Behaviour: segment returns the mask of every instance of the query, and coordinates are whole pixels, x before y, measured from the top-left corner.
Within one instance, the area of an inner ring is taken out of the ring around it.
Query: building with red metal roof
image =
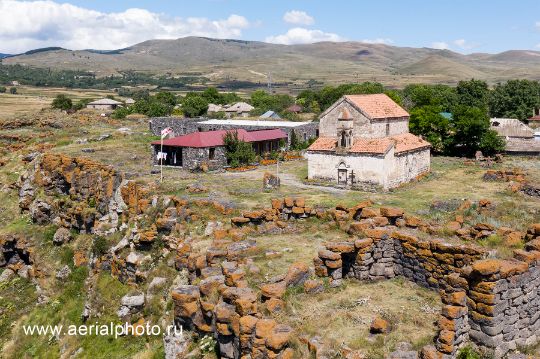
[[[219,130],[213,131],[195,132],[161,141],[160,140],[152,142],[154,164],[158,166],[162,160],[164,165],[193,169],[200,168],[202,164],[206,164],[209,168],[214,169],[220,168],[227,165],[226,153],[224,145],[224,136],[229,132],[236,132],[239,139],[245,142],[251,143],[256,154],[260,155],[268,152],[277,151],[280,147],[280,142],[287,141],[287,134],[280,129],[276,129],[255,131],[247,131],[243,129],[235,130]]]

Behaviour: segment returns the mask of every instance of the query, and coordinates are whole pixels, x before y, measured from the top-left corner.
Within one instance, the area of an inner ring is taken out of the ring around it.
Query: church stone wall
[[[425,173],[429,172],[430,168],[430,149],[422,149],[422,150],[404,153],[394,156],[393,161],[393,165],[389,167],[390,171],[388,177],[388,183],[389,187],[395,187],[402,183],[408,182]]]
[[[315,152],[311,151],[306,154],[308,161],[308,179],[330,181],[337,184],[338,178],[338,168],[346,168],[348,171],[349,183],[350,185],[350,171],[354,169],[354,177],[355,183],[360,182],[373,184],[386,187],[387,181],[387,168],[390,163],[392,154],[389,153],[385,156],[381,155],[379,156],[371,155],[351,154],[341,155],[330,152]]]
[[[337,122],[342,109],[346,108],[350,113],[354,119],[353,137],[358,138],[378,138],[396,135],[409,132],[408,125],[408,117],[384,119],[379,119],[371,121],[347,101],[343,99],[342,101],[326,114],[320,118],[320,137],[337,137]],[[389,133],[385,132],[389,123]]]

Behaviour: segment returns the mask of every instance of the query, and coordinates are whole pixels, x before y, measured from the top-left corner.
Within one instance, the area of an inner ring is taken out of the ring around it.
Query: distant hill
[[[464,55],[447,50],[390,46],[381,44],[370,44],[358,42],[323,42],[305,45],[280,45],[254,41],[229,40],[194,37],[187,37],[174,40],[149,40],[127,48],[109,51],[91,50],[73,51],[57,47],[35,50],[3,59],[3,64],[20,64],[35,67],[92,71],[99,77],[132,70],[170,76],[203,76],[215,83],[230,81],[248,81],[263,84],[267,82],[267,74],[271,73],[273,81],[304,84],[311,80],[332,83],[359,81],[379,81],[388,85],[399,86],[415,82],[454,83],[461,79],[479,78],[492,83],[518,77],[540,80],[540,52],[525,50],[514,50],[496,54],[478,54]]]
[[[13,55],[8,54],[0,53],[0,59],[1,59],[8,57]]]
[[[485,78],[486,74],[470,66],[439,55],[431,55],[416,62],[400,69],[401,74],[418,75],[436,75],[455,76],[461,78]]]

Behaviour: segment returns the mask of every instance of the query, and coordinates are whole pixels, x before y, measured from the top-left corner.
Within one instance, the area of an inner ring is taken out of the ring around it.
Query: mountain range
[[[455,83],[459,80],[472,78],[483,79],[491,83],[517,78],[540,79],[540,52],[528,50],[512,50],[496,54],[476,53],[466,55],[447,50],[391,46],[383,44],[371,44],[359,42],[324,42],[302,45],[283,45],[252,41],[187,37],[174,40],[150,40],[125,48],[111,51],[89,50],[71,50],[55,47],[33,50],[22,54],[10,56],[2,60],[2,64],[19,64],[35,67],[92,71],[99,77],[118,74],[129,70],[142,71],[158,75],[177,76],[203,76],[215,83],[234,80],[267,83],[269,73],[273,82],[286,82],[301,85],[313,80],[328,83],[367,81],[378,81],[390,86],[400,86],[410,83]]]

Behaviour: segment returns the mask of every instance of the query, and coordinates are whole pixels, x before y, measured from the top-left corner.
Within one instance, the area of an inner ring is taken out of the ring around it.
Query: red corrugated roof
[[[540,115],[536,115],[528,119],[530,121],[540,121]]]
[[[238,134],[238,138],[246,142],[256,142],[280,139],[287,138],[287,134],[280,129],[265,130],[257,131],[247,131],[243,129],[236,130],[220,130],[214,131],[196,132],[185,135],[164,140],[162,145],[176,147],[207,147],[224,146],[223,138],[227,132],[232,132],[236,131]],[[152,144],[161,144],[160,140],[152,142]]]

